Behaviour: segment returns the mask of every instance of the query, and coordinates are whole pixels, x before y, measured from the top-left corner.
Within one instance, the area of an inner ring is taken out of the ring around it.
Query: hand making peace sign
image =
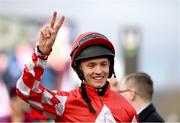
[[[51,20],[49,25],[47,25],[40,31],[39,38],[39,43],[38,41],[39,49],[42,51],[40,52],[46,53],[50,51],[54,43],[59,30],[62,25],[64,21],[64,16],[62,16],[57,24],[55,26],[56,20],[57,12],[53,12],[53,16]]]

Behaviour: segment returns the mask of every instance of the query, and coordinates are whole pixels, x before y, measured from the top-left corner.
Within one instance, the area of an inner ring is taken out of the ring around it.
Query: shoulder
[[[124,121],[128,122],[131,121],[135,121],[133,122],[137,121],[138,117],[137,119],[137,114],[135,110],[129,102],[122,96],[117,92],[111,91],[110,90],[109,97],[111,106],[110,108],[114,115],[116,117],[122,119],[119,121]]]
[[[142,122],[164,122],[163,118],[161,117],[159,113],[158,113],[152,103],[151,105],[150,105],[142,111],[139,115],[139,121]]]
[[[120,104],[120,107],[129,112],[131,111],[133,114],[136,113],[136,112],[132,105],[122,96],[117,92],[112,91],[111,90],[110,95],[112,99],[114,103],[115,101],[119,106]]]
[[[76,88],[70,91],[61,91],[59,90],[54,92],[57,93],[57,95],[71,97],[77,97],[81,96],[81,89],[80,88]]]
[[[123,105],[127,105],[131,107],[132,107],[128,101],[120,94],[118,92],[110,91],[110,94],[111,98],[116,99],[114,100],[120,101]]]

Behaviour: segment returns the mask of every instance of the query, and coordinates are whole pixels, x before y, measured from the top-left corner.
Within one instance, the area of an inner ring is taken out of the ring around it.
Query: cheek
[[[109,68],[105,68],[107,69],[104,69],[104,72],[107,74],[109,74]]]
[[[83,72],[84,78],[87,79],[91,76],[92,72],[89,70],[87,70]]]
[[[88,75],[93,72],[90,71],[92,70],[86,69],[83,71],[84,75]]]

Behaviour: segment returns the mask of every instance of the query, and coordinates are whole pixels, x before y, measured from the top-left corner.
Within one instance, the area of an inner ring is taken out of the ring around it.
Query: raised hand
[[[39,40],[38,44],[39,48],[42,53],[46,53],[50,51],[54,43],[59,30],[62,25],[64,21],[64,17],[63,15],[55,26],[56,20],[57,12],[53,12],[53,16],[50,22],[50,24],[45,26],[40,32],[39,36]]]

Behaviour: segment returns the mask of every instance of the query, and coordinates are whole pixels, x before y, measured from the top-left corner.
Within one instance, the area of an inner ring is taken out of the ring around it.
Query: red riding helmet
[[[96,58],[106,57],[110,60],[110,64],[109,79],[114,73],[114,60],[115,52],[114,47],[108,38],[107,38],[103,35],[99,33],[95,32],[88,32],[80,35],[75,41],[72,48],[71,55],[70,53],[71,59],[71,65],[72,67],[76,72],[81,80],[85,79],[84,78],[83,74],[79,67],[80,61],[82,60]]]

